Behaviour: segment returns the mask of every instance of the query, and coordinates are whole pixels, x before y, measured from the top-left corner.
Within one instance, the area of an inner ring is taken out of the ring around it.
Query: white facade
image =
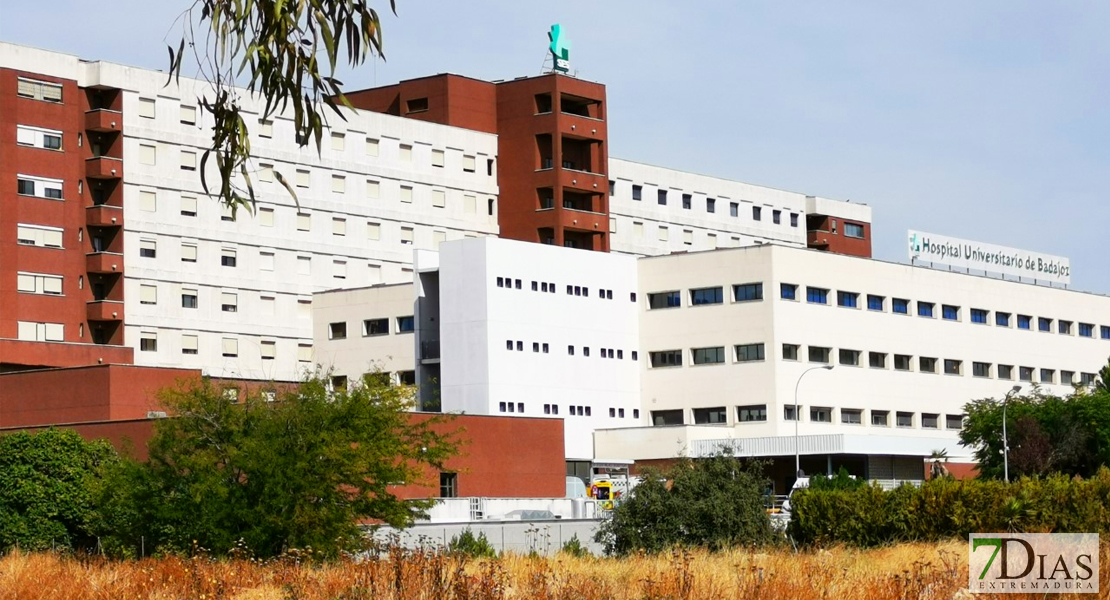
[[[648,256],[770,243],[800,247],[806,247],[806,214],[822,214],[871,223],[871,211],[868,206],[832,200],[755,185],[612,158],[609,162],[611,232],[611,251]]]
[[[0,66],[75,80],[83,87],[96,85],[122,89],[125,286],[125,343],[135,348],[135,362],[141,365],[200,368],[212,376],[295,380],[305,365],[303,345],[312,344],[311,293],[327,289],[410,281],[413,248],[435,248],[442,240],[497,235],[496,135],[359,110],[345,110],[346,121],[333,114],[319,153],[313,144],[301,149],[295,142],[291,119],[277,114],[269,123],[258,122],[262,104],[243,93],[244,116],[250,125],[252,158],[249,169],[258,202],[254,214],[240,210],[234,219],[203,193],[199,169],[202,154],[211,140],[209,116],[199,109],[198,97],[205,94],[207,83],[184,78],[167,85],[165,73],[101,62],[83,62],[74,56],[0,43]],[[208,163],[208,184],[219,186],[213,160]],[[296,192],[295,200],[278,181],[278,172]],[[196,308],[186,308],[182,295],[196,295]],[[154,246],[155,258],[140,256],[140,247]],[[433,151],[443,151],[442,167],[433,158]],[[140,338],[157,340],[142,349]]]

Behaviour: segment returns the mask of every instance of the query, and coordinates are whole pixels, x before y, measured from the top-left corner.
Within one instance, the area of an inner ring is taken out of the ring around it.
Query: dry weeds
[[[883,600],[971,598],[961,590],[967,586],[967,544],[952,542],[940,544],[906,544],[875,550],[836,549],[811,553],[733,551],[728,553],[677,552],[659,556],[637,556],[623,559],[509,556],[493,560],[466,560],[437,553],[396,551],[386,559],[316,565],[304,564],[295,557],[272,561],[164,558],[122,562],[93,558],[80,559],[47,553],[31,554],[13,553],[0,558],[0,600],[186,600],[427,600],[603,600],[692,600],[751,599],[785,600],[838,599]],[[1102,549],[1101,597],[1107,598],[1109,589],[1106,545]],[[1006,595],[1003,600],[1019,600],[1023,595]]]

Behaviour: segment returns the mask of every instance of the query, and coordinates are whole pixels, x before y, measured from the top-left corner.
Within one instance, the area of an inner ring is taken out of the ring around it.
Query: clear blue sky
[[[341,76],[350,90],[445,71],[489,80],[539,74],[545,56],[547,27],[558,21],[572,42],[572,64],[580,76],[608,85],[611,156],[872,205],[874,212],[876,257],[905,262],[905,232],[909,228],[1067,256],[1072,260],[1073,288],[1110,293],[1104,238],[1110,214],[1105,198],[1110,186],[1110,35],[1110,2],[997,0],[913,2],[721,1],[676,2],[608,0],[429,2],[398,0],[398,17],[384,17],[387,60]],[[176,36],[170,24],[189,0],[105,0],[101,2],[0,0],[0,39],[148,68],[166,68],[165,40]]]

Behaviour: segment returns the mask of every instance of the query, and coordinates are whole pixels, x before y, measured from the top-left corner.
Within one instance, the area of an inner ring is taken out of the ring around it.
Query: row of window
[[[719,304],[724,303],[724,289],[721,285],[716,287],[696,288],[688,290],[688,306]],[[670,290],[668,291],[651,293],[647,294],[649,310],[683,307],[683,298],[680,290]],[[763,287],[761,283],[732,285],[732,302],[743,302],[759,300],[763,300]]]
[[[200,308],[200,288],[195,285],[182,285],[180,289],[181,307],[185,309],[195,310]],[[254,308],[255,314],[262,316],[273,316],[277,314],[276,307],[277,296],[263,293],[258,296],[258,303]],[[242,292],[238,291],[219,291],[219,301],[222,312],[234,313],[239,312],[239,298]],[[147,305],[158,305],[159,287],[156,283],[139,283],[139,296],[140,304]],[[311,318],[311,299],[305,298],[297,298],[297,317],[304,319]]]
[[[44,322],[37,322],[17,321],[17,339],[27,341],[45,341],[60,342],[64,341],[64,324]]]
[[[1016,325],[1017,329],[1032,330],[1035,318],[1038,331],[1091,338],[1095,337],[1096,325],[1068,320],[995,311],[993,320],[994,326],[1010,328]],[[889,298],[890,312],[909,316],[911,303],[915,305],[917,317],[935,318],[939,315],[942,320],[964,321],[964,308],[958,305],[940,304],[939,311],[936,303],[902,298]],[[861,293],[847,291],[836,291],[837,306],[848,308],[861,308]],[[829,304],[830,289],[806,286],[806,302],[814,304]],[[868,311],[887,312],[888,297],[874,294],[866,294],[866,306]],[[970,308],[967,312],[970,323],[987,325],[992,322],[990,309]],[[780,298],[787,300],[797,300],[799,285],[782,283],[780,287]],[[1110,340],[1110,326],[1102,325],[1099,329],[1099,337]]]
[[[371,378],[378,378],[380,384],[386,384],[393,383],[399,385],[416,385],[416,375],[414,370],[402,370],[391,374],[387,372],[381,372],[367,373],[363,375],[364,382],[370,382]],[[348,383],[348,377],[345,375],[333,375],[330,380],[332,388],[346,390]]]
[[[871,426],[884,427],[913,428],[919,426],[923,429],[941,429],[942,419],[944,428],[950,430],[962,430],[965,416],[960,414],[921,413],[919,421],[916,412],[900,411],[893,411],[894,420],[891,422],[892,410],[869,410],[868,422]],[[821,423],[834,423],[834,413],[839,413],[839,423],[846,425],[864,425],[864,409],[811,406],[808,412],[810,422]],[[692,408],[693,425],[728,424],[728,412],[725,406]],[[734,406],[735,423],[753,423],[766,422],[768,418],[767,404]],[[652,426],[685,425],[686,411],[682,409],[651,411]],[[783,420],[793,422],[796,418],[796,408],[801,414],[805,414],[804,406],[784,405]]]
[[[604,348],[599,348],[597,356],[605,358],[624,360],[624,353],[623,349]],[[506,350],[511,351],[524,351],[525,345],[523,341],[506,340]],[[548,343],[532,342],[532,352],[549,354],[550,348]],[[586,357],[591,357],[591,348],[584,345],[581,349],[581,356]],[[576,356],[576,346],[572,345],[567,345],[567,354],[570,356]],[[638,360],[638,351],[633,350],[629,353],[630,359],[634,361]]]
[[[626,414],[630,414],[633,419],[639,419],[639,409],[633,409],[626,413],[626,408],[609,407],[609,418],[626,418]],[[568,410],[567,414],[570,416],[592,416],[592,407],[580,405],[568,405]],[[558,404],[543,404],[543,410],[545,415],[560,415],[560,409]],[[513,412],[512,403],[509,403],[508,411],[504,410],[507,404],[503,402],[499,404],[499,412]],[[518,402],[517,412],[523,412],[523,404]]]
[[[180,335],[180,347],[182,355],[199,355],[199,334],[183,332]],[[159,331],[140,331],[139,348],[140,352],[157,352],[159,343]],[[220,341],[221,356],[227,358],[235,358],[240,356],[240,350],[239,337],[223,336]],[[277,341],[263,339],[256,342],[261,360],[274,360],[277,356]],[[313,355],[313,345],[308,343],[299,343],[297,347],[297,361],[303,363],[311,363]]]
[[[380,139],[354,132],[330,131],[328,148],[335,152],[346,152],[349,138],[357,143],[361,137],[364,141],[364,153],[366,157],[380,157]],[[140,118],[157,119],[157,103],[155,99],[139,97],[138,114]],[[197,125],[197,107],[181,104],[179,108],[179,120],[183,125]],[[476,155],[462,153],[460,167],[463,172],[470,173],[476,172],[478,159]],[[431,149],[430,163],[432,167],[444,168],[446,164],[447,150],[439,149]],[[264,138],[273,138],[273,121],[268,119],[260,119],[258,129],[259,137]],[[413,144],[398,144],[398,158],[404,162],[413,162]],[[493,176],[493,159],[486,158],[487,176]]]
[[[671,223],[662,222],[657,224],[657,239],[661,242],[670,242]],[[632,220],[632,236],[639,239],[645,238],[645,222],[637,220]],[[682,233],[682,241],[685,246],[693,246],[695,242],[695,229],[683,228]],[[707,246],[712,249],[720,247],[718,243],[718,236],[717,232],[710,231],[706,233],[707,239]],[[731,247],[738,247],[751,244],[741,244],[741,235],[731,235]],[[617,233],[616,220],[610,218],[610,233]],[[752,238],[756,243],[760,243],[761,238]],[[728,242],[722,239],[720,243],[727,246]]]
[[[503,288],[522,290],[522,280],[508,277],[496,277],[496,287]],[[555,293],[556,287],[555,283],[543,282],[538,282],[532,279],[531,284],[531,290],[544,293]],[[573,285],[568,284],[566,287],[566,295],[570,295],[584,297],[589,297],[590,294],[589,287]],[[613,300],[613,290],[598,288],[597,293],[598,298],[602,299]],[[636,293],[632,292],[629,297],[632,302],[636,302]]]
[[[722,364],[726,363],[726,351],[724,346],[716,346],[690,349],[690,361],[692,365]],[[655,368],[681,367],[683,364],[684,350],[665,350],[663,351],[654,351],[649,353],[650,367]],[[765,349],[763,343],[754,343],[752,344],[742,344],[733,346],[733,359],[735,363],[761,361],[765,359]]]
[[[658,205],[667,206],[673,190],[663,189],[656,189],[656,200]],[[682,208],[686,210],[692,210],[694,202],[693,194],[677,191],[676,195],[680,195]],[[712,214],[717,213],[717,199],[712,197],[704,197],[705,212]],[[631,199],[640,202],[643,198],[643,186],[638,184],[631,184]],[[762,221],[764,213],[764,207],[751,205],[750,210],[753,221]],[[741,210],[741,202],[729,202],[729,217],[739,218]],[[774,224],[781,224],[783,210],[771,208],[771,219]],[[790,227],[798,227],[799,219],[799,213],[789,212]],[[610,196],[617,196],[617,182],[610,180]]]
[[[390,333],[390,318],[376,318],[362,320],[362,337],[368,337],[386,335]],[[414,332],[414,315],[395,317],[395,328],[394,333],[399,334]],[[330,340],[341,340],[346,339],[348,334],[346,321],[329,323],[328,333]]]

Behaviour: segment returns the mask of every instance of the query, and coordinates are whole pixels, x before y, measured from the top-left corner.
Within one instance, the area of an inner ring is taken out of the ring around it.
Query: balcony
[[[119,253],[101,252],[87,253],[86,260],[86,271],[89,273],[123,273],[124,267],[123,255]]]
[[[826,248],[829,244],[829,238],[834,235],[827,231],[821,230],[809,230],[807,233],[807,246],[811,248]]]
[[[86,177],[93,179],[122,179],[123,175],[123,162],[121,159],[103,156],[86,159]]]
[[[91,301],[87,303],[87,321],[123,321],[124,305],[123,301],[100,300],[95,301]]]
[[[420,343],[420,358],[423,363],[433,362],[438,363],[441,357],[440,352],[440,340],[422,340]]]
[[[96,109],[85,112],[85,128],[88,131],[103,132],[118,132],[122,131],[122,114],[118,111],[103,109]]]
[[[89,226],[99,226],[108,227],[121,226],[123,223],[123,211],[121,207],[105,205],[87,207],[86,212],[86,224]]]
[[[594,193],[601,193],[606,190],[608,184],[606,175],[573,169],[568,168],[564,168],[559,175],[559,184],[566,188]]]

